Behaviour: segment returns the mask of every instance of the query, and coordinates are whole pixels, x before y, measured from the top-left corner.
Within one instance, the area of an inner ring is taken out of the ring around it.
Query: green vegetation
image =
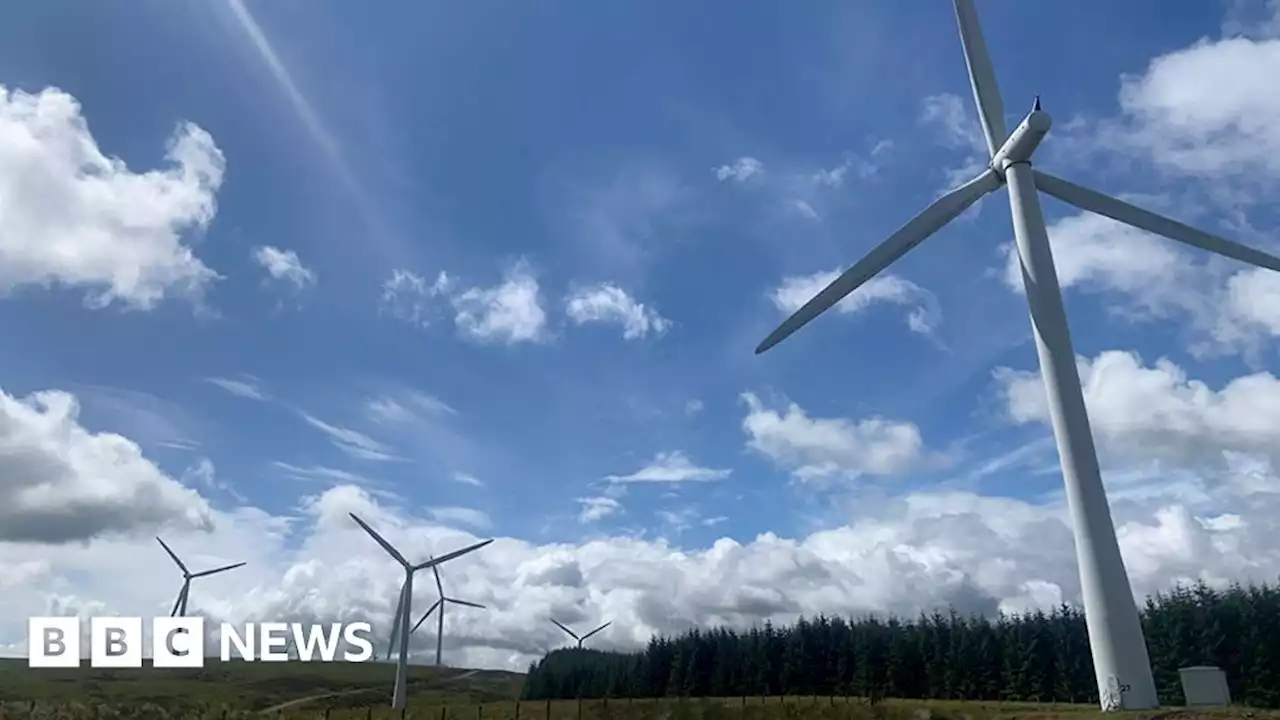
[[[354,664],[214,662],[201,669],[136,668],[132,669],[32,669],[22,660],[4,659],[0,661],[0,703],[26,708],[32,700],[42,707],[66,702],[91,706],[138,706],[151,703],[171,711],[226,707],[232,710],[260,710],[305,697],[326,696],[325,706],[357,707],[388,704],[395,666],[383,663]],[[429,667],[410,667],[408,696],[413,705],[451,705],[466,706],[516,698],[524,676],[501,671],[477,671]]]
[[[728,630],[695,630],[674,639],[655,638],[641,654],[622,654],[583,650],[556,650],[531,667],[521,696],[527,699],[617,697],[843,695],[938,700],[954,699],[1097,704],[1097,694],[1083,613],[1065,606],[1049,614],[1041,612],[995,620],[938,613],[911,621],[868,619],[849,621],[821,616],[786,628],[764,627],[741,633]],[[1184,704],[1178,668],[1194,665],[1217,665],[1226,671],[1234,701],[1255,707],[1280,708],[1280,587],[1234,587],[1222,593],[1201,585],[1148,599],[1143,620],[1161,702],[1174,707]]]

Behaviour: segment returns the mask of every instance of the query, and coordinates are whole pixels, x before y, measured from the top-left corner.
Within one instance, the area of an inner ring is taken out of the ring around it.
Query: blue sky
[[[1052,445],[1033,408],[1019,417],[1012,374],[1037,370],[1023,298],[1004,279],[1011,224],[1000,192],[894,266],[895,284],[846,313],[830,313],[762,357],[752,349],[784,317],[778,288],[821,288],[804,278],[846,267],[983,159],[950,3],[562,3],[149,2],[92,4],[53,0],[0,8],[0,81],[9,93],[55,89],[73,98],[100,153],[124,163],[117,173],[166,172],[171,137],[219,177],[171,176],[190,201],[139,199],[130,213],[87,203],[82,220],[115,228],[70,271],[66,255],[0,250],[18,270],[0,274],[1,386],[13,398],[56,387],[77,397],[84,429],[129,437],[162,473],[198,491],[219,513],[250,507],[282,517],[328,485],[357,485],[410,514],[536,544],[632,535],[697,550],[725,536],[747,545],[765,531],[789,538],[873,520],[892,499],[946,489],[1040,505],[1060,487]],[[1038,93],[1057,124],[1036,159],[1047,170],[1258,245],[1280,218],[1263,193],[1280,175],[1264,158],[1238,165],[1221,185],[1208,184],[1227,163],[1197,152],[1208,138],[1242,154],[1273,137],[1249,123],[1181,110],[1202,101],[1151,63],[1172,56],[1214,72],[1234,58],[1224,36],[1271,54],[1265,4],[1091,0],[1060,4],[983,2],[979,8],[1012,126]],[[1271,367],[1269,319],[1243,312],[1224,285],[1237,270],[1148,237],[1129,238],[1108,225],[1080,226],[1074,210],[1046,198],[1055,245],[1085,236],[1060,262],[1077,351],[1086,360],[1112,350],[1137,353],[1136,373],[1165,357],[1211,389]],[[100,308],[85,299],[139,271],[160,279],[149,305],[123,291]],[[1208,287],[1193,299],[1156,292],[1162,262]],[[1221,113],[1255,111],[1246,79],[1232,84],[1207,78],[1227,96]],[[1098,432],[1123,444],[1134,416],[1121,413]],[[1240,446],[1226,430],[1217,448],[1267,448],[1266,433]],[[634,325],[590,314],[627,304]],[[1128,470],[1169,459],[1125,456]],[[1226,60],[1194,52],[1202,38]]]

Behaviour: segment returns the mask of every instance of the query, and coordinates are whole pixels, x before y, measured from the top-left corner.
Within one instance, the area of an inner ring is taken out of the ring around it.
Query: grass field
[[[0,720],[17,719],[112,720],[116,718],[199,718],[235,720],[252,717],[389,720],[401,714],[388,708],[393,669],[389,664],[222,663],[201,670],[139,669],[29,669],[24,660],[0,659]],[[517,702],[524,675],[509,672],[411,667],[407,718],[426,720],[875,720],[980,720],[1014,718],[1037,720],[1090,720],[1101,715],[1093,705],[890,700],[872,705],[858,698],[826,697],[571,700]],[[1124,715],[1135,720],[1280,720],[1280,712],[1247,709],[1195,710],[1174,708]]]

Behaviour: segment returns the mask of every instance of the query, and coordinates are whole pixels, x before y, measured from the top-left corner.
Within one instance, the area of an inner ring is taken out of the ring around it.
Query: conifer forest
[[[938,612],[913,619],[816,617],[800,619],[790,627],[761,626],[743,632],[722,628],[693,630],[674,638],[655,637],[642,652],[614,653],[583,649],[558,649],[531,666],[522,693],[524,700],[623,697],[839,696],[1091,703],[1098,701],[1083,612],[1067,605],[1053,611],[987,618]],[[1143,609],[1143,625],[1162,705],[1184,704],[1178,668],[1213,664],[1225,670],[1234,702],[1262,708],[1280,708],[1280,586],[1234,586],[1220,591],[1201,584],[1148,598]]]

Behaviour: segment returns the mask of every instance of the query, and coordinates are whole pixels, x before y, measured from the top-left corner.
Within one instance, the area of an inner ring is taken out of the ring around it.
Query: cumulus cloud
[[[670,328],[671,322],[655,309],[637,301],[621,288],[610,283],[602,283],[578,289],[569,294],[565,301],[566,311],[569,317],[575,324],[596,323],[612,323],[622,326],[624,339],[630,340],[643,338],[650,334],[661,335]]]
[[[378,303],[378,312],[418,327],[428,327],[433,315],[433,303],[434,299],[448,292],[454,283],[447,273],[441,271],[434,282],[429,284],[423,276],[404,269],[394,269],[391,276],[384,281]]]
[[[149,531],[165,526],[209,530],[214,519],[210,506],[199,494],[187,488],[144,457],[138,444],[117,434],[92,432],[80,425],[78,399],[70,393],[54,390],[35,393],[20,399],[0,391],[0,491],[0,540],[57,543],[86,540],[101,535]],[[206,471],[212,479],[212,464]]]
[[[539,283],[526,263],[520,262],[509,268],[501,284],[491,287],[473,287],[452,297],[451,301],[456,312],[455,321],[459,332],[465,337],[479,342],[514,344],[524,342],[537,342],[546,339],[545,329],[547,317],[541,303]]]
[[[739,158],[732,163],[713,168],[712,172],[719,181],[744,182],[754,177],[758,178],[764,174],[763,163],[756,158],[745,156]]]
[[[541,545],[507,536],[442,568],[452,593],[485,604],[489,611],[449,615],[444,643],[450,665],[520,669],[560,641],[553,626],[538,620],[551,614],[569,624],[615,621],[599,638],[602,649],[639,649],[653,633],[673,633],[695,626],[791,622],[798,614],[884,612],[905,614],[951,605],[964,612],[1018,611],[1080,600],[1072,540],[1061,494],[1033,502],[930,489],[887,500],[859,498],[849,524],[790,539],[769,533],[741,541],[722,538],[703,548],[680,548],[669,541],[616,537]],[[320,622],[370,620],[384,643],[401,578],[399,567],[346,516],[355,511],[413,560],[475,543],[473,533],[450,526],[464,520],[457,508],[433,508],[418,516],[409,505],[342,483],[303,498],[279,516],[251,507],[213,510],[180,482],[162,477],[124,437],[94,434],[39,416],[40,402],[4,400],[2,458],[39,457],[39,463],[4,469],[4,477],[32,477],[33,469],[64,468],[48,486],[101,503],[105,494],[89,481],[127,487],[150,478],[145,498],[187,498],[201,511],[192,516],[181,501],[172,510],[181,518],[205,518],[207,522],[170,522],[164,538],[193,567],[248,562],[235,572],[206,579],[192,591],[191,610],[218,622],[278,619]],[[1280,507],[1280,483],[1268,458],[1278,380],[1262,375],[1215,390],[1167,364],[1144,365],[1133,356],[1106,354],[1082,365],[1099,437],[1170,461],[1186,459],[1180,445],[1199,445],[1205,457],[1229,454],[1211,475],[1169,469],[1108,475],[1120,543],[1137,593],[1150,593],[1180,581],[1272,580],[1280,571],[1272,523]],[[130,525],[128,532],[100,522],[76,536],[83,542],[48,545],[39,537],[9,536],[0,543],[0,643],[21,653],[25,616],[51,613],[148,615],[166,612],[180,579],[153,541],[150,525]],[[895,433],[868,432],[866,423],[809,418],[799,407],[773,413],[749,396],[745,401],[757,420],[743,423],[750,437],[791,467],[894,470],[908,453],[874,451],[875,443]],[[1001,395],[1013,421],[1046,422],[1034,374],[1004,371]],[[41,527],[48,506],[18,497],[5,497],[3,529]],[[579,498],[580,519],[589,522],[622,511],[616,497]],[[718,522],[687,508],[670,508],[660,517],[672,532],[696,523],[709,527]],[[410,640],[414,656],[429,657],[435,639],[425,633]],[[116,515],[148,507],[136,497],[116,505]],[[430,593],[418,594],[415,614],[431,603]],[[84,465],[105,452],[111,465]],[[107,449],[83,450],[91,442],[108,443]]]
[[[253,249],[251,256],[254,262],[266,271],[274,280],[291,285],[298,291],[305,287],[316,283],[315,273],[302,264],[295,250],[284,250],[271,246],[261,246]]]
[[[875,304],[886,303],[909,307],[907,322],[912,331],[930,335],[941,321],[941,311],[938,301],[932,293],[909,281],[893,274],[883,274],[872,279],[844,298],[835,307],[840,314],[857,313]],[[806,275],[785,277],[779,286],[769,292],[768,297],[781,312],[787,315],[794,313],[840,275],[841,270],[829,270]]]
[[[1224,451],[1280,459],[1276,438],[1280,437],[1280,380],[1266,372],[1237,377],[1216,389],[1203,382],[1189,378],[1185,370],[1164,357],[1147,366],[1135,352],[1107,351],[1092,359],[1076,359],[1095,437],[1105,451],[1130,459],[1162,460],[1173,467],[1202,468],[1207,464],[1221,468],[1229,461]],[[1040,373],[1000,368],[994,373],[1010,418],[1017,423],[1049,423],[1047,401]]]
[[[912,423],[881,418],[872,418],[856,421],[840,418],[811,418],[798,404],[790,403],[783,412],[767,408],[755,394],[748,392],[740,396],[749,411],[741,425],[748,438],[747,445],[802,482],[839,477],[851,479],[864,475],[893,475],[918,466],[927,458],[924,443],[918,428]]]
[[[659,452],[649,464],[634,472],[624,475],[608,475],[604,479],[617,483],[669,483],[700,482],[720,480],[729,476],[733,472],[729,469],[717,469],[697,466],[682,451]]]
[[[1263,28],[1236,26],[1228,37],[1200,42],[1153,59],[1143,71],[1120,78],[1117,117],[1085,121],[1064,128],[1063,139],[1074,160],[1157,169],[1155,179],[1178,189],[1176,199],[1157,195],[1137,202],[1216,231],[1215,224],[1228,227],[1226,234],[1254,243],[1270,233],[1254,231],[1249,218],[1264,214],[1265,201],[1280,188],[1280,102],[1269,89],[1280,66],[1280,38]],[[1133,320],[1174,319],[1186,322],[1190,350],[1199,357],[1240,352],[1254,364],[1280,325],[1280,310],[1273,298],[1280,290],[1280,280],[1274,273],[1248,268],[1090,214],[1074,214],[1050,224],[1050,236],[1064,288],[1114,294],[1120,301],[1112,310]],[[1005,278],[1010,285],[1020,290],[1016,254],[1006,245]],[[1197,211],[1213,210],[1211,218],[1193,218]]]
[[[867,178],[875,175],[881,168],[884,157],[893,149],[893,142],[886,140],[882,140],[874,144],[866,157],[858,157],[848,153],[844,159],[838,166],[819,170],[812,175],[813,182],[826,187],[837,188],[843,186],[846,177],[851,171],[860,178]]]
[[[225,167],[224,157],[208,133],[192,123],[181,123],[169,140],[165,156],[169,168],[138,173],[130,170],[123,160],[102,154],[76,99],[55,87],[33,94],[0,86],[0,171],[10,175],[0,180],[0,203],[6,210],[0,217],[0,295],[24,286],[60,286],[83,289],[87,306],[98,309],[116,303],[131,309],[149,310],[167,297],[180,296],[198,302],[218,275],[197,258],[186,239],[203,231],[213,219]]]

